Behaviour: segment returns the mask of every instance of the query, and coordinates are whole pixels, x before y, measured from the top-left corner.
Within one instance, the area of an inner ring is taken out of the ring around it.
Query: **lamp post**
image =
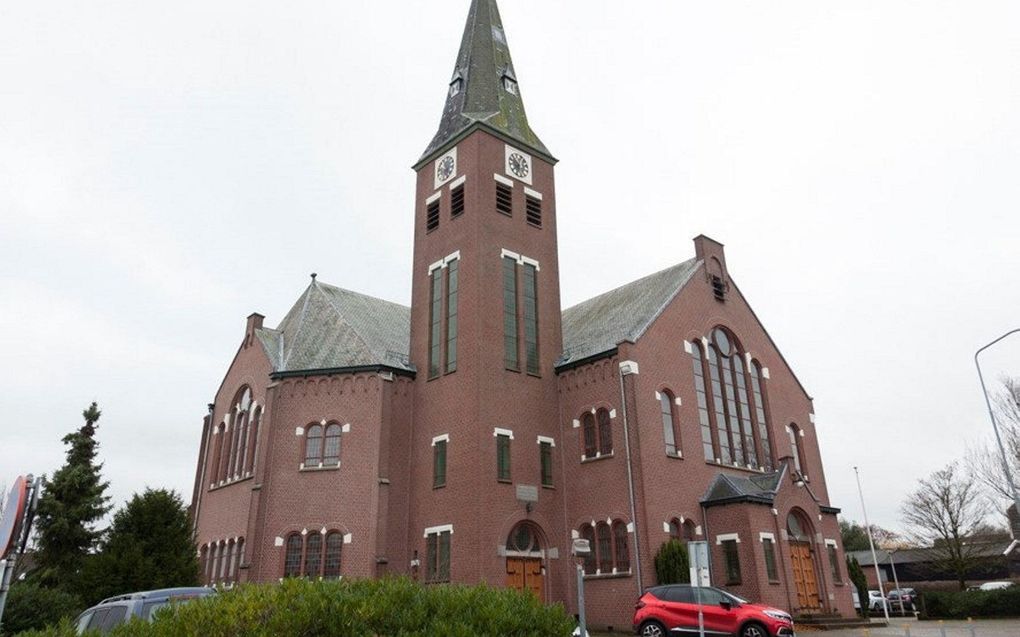
[[[864,518],[876,575],[876,577],[882,602],[884,615],[887,622],[890,620],[888,605],[885,595],[881,574],[878,562],[873,536],[864,501],[863,491],[861,484],[858,467],[854,466]],[[861,600],[862,611],[866,603],[868,604],[869,614],[870,617],[870,594],[868,600]]]
[[[903,591],[900,587],[894,560],[894,555],[897,550],[895,548],[888,551],[891,566],[897,593],[897,597],[900,607],[900,615],[903,616],[905,612],[903,602]]]
[[[1012,492],[1015,506],[1020,515],[1020,494],[1012,477],[1006,450],[1003,444],[995,414],[987,390],[978,358],[983,351],[1012,335],[1020,332],[1020,327],[1006,333],[977,350],[974,357],[982,389],[1001,455],[1004,474]]]

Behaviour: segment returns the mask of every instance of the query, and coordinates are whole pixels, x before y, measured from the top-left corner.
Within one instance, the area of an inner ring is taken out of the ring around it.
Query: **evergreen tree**
[[[37,579],[43,586],[57,586],[74,591],[79,573],[87,556],[96,546],[103,532],[94,526],[110,509],[107,503],[109,499],[105,494],[108,484],[102,480],[100,473],[102,465],[96,463],[98,443],[95,438],[97,424],[101,413],[94,401],[83,413],[85,424],[78,430],[64,437],[63,441],[68,447],[65,463],[46,484],[39,501],[34,525],[37,533],[37,550],[35,557],[38,566]]]
[[[867,579],[857,559],[848,555],[846,560],[849,579],[856,588],[860,602],[860,611],[861,615],[866,617],[868,613],[869,596]]]
[[[172,587],[198,585],[199,570],[189,515],[180,496],[173,491],[148,489],[142,494],[135,494],[131,500],[115,514],[112,525],[99,553],[88,560],[83,577],[83,595],[90,604],[113,595],[138,591]]]
[[[680,540],[672,539],[663,544],[655,557],[655,566],[657,583],[661,585],[688,582],[690,577],[688,552],[684,544]]]

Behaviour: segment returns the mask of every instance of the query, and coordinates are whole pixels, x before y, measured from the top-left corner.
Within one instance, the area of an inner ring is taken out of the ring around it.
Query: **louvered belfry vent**
[[[462,185],[454,189],[451,194],[451,217],[457,217],[464,213],[465,207],[465,199],[464,186]]]
[[[526,201],[526,218],[528,223],[541,228],[542,222],[542,204],[541,200],[531,196],[527,196]]]
[[[712,287],[715,299],[719,301],[725,301],[726,285],[722,277],[716,275],[712,275],[711,280]]]
[[[496,183],[496,205],[497,211],[508,216],[512,216],[512,188],[501,183]]]
[[[438,228],[440,219],[440,203],[438,199],[432,202],[427,205],[426,224],[426,230],[430,232]]]

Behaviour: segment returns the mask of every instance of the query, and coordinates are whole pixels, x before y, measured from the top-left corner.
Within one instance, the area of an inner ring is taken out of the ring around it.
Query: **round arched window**
[[[800,516],[795,512],[791,512],[788,517],[787,529],[791,539],[797,541],[809,541],[806,528]]]
[[[730,340],[725,331],[719,328],[716,328],[713,333],[713,341],[720,354],[728,357],[731,352],[731,345]]]
[[[531,526],[526,523],[520,523],[511,531],[507,540],[507,549],[511,551],[526,552],[538,551],[540,548],[536,537],[534,531]]]

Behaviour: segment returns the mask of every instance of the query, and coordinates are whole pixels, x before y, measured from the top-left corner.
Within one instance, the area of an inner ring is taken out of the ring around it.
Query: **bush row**
[[[545,606],[529,594],[483,586],[421,586],[405,578],[394,579],[318,582],[294,579],[275,584],[242,586],[215,596],[170,607],[160,612],[153,623],[133,622],[113,630],[110,637],[233,637],[237,636],[270,637],[293,635],[341,637],[433,635],[440,637],[491,635],[530,637],[570,635],[575,625],[560,606]],[[75,633],[67,622],[46,632],[22,633],[23,637],[69,637]]]
[[[933,619],[955,619],[999,617],[1020,617],[1020,586],[1014,586],[1007,589],[992,591],[964,591],[948,592],[936,591],[924,592],[922,596],[922,612],[925,617]]]

